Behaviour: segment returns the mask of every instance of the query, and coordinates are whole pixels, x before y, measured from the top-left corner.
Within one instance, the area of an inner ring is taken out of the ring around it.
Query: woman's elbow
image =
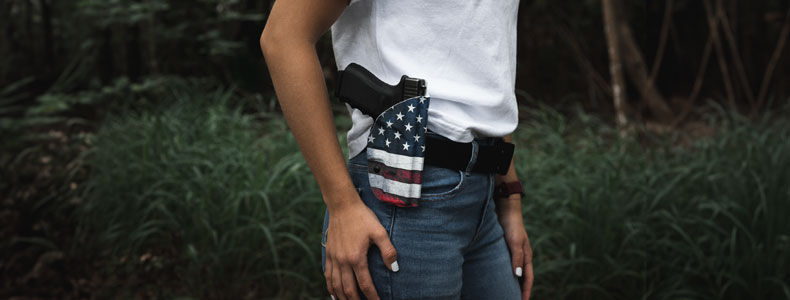
[[[284,55],[289,55],[295,49],[311,49],[315,46],[315,42],[301,34],[292,32],[288,32],[274,29],[269,30],[267,26],[263,31],[260,38],[260,45],[264,57],[276,56],[281,54]]]
[[[271,54],[271,53],[277,45],[276,38],[269,28],[270,27],[265,27],[262,32],[259,41],[262,53],[264,57]]]

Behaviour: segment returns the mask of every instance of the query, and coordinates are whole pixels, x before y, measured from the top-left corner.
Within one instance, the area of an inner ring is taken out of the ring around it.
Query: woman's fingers
[[[373,236],[373,241],[379,249],[381,253],[382,259],[387,267],[393,272],[399,272],[399,266],[397,260],[397,252],[390,239],[385,229],[382,226]]]
[[[333,290],[334,294],[330,294],[338,299],[345,300],[347,299],[343,292],[343,285],[342,274],[340,269],[340,265],[338,265],[337,261],[334,261],[334,264],[332,272],[332,282]]]
[[[523,300],[528,300],[530,297],[534,279],[533,267],[531,263],[530,263],[525,266],[526,272],[524,279],[524,283],[522,291],[523,291],[523,295],[522,296]]]
[[[512,271],[516,276],[521,277],[523,276],[524,266],[524,256],[523,241],[515,242],[514,240],[513,245],[509,245],[509,247],[511,254]]]
[[[524,241],[523,252],[524,266],[526,274],[523,279],[522,293],[522,300],[527,300],[531,297],[531,292],[534,281],[534,276],[532,260],[532,250],[528,238]]]
[[[341,294],[344,294],[343,300],[356,300],[360,299],[358,294],[357,289],[356,279],[350,264],[346,263],[340,266],[341,270],[341,274],[343,285]]]
[[[368,300],[377,300],[381,299],[378,296],[369,271],[368,265],[366,260],[363,261],[354,266],[354,270],[359,287],[362,292]]]
[[[327,291],[334,300],[336,293],[333,284],[333,275],[332,271],[333,269],[333,261],[327,256],[326,258],[324,274],[326,282],[327,287]]]

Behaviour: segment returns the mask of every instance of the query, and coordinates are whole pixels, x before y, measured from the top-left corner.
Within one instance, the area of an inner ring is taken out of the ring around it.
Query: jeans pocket
[[[354,162],[349,162],[348,164],[347,162],[347,167],[350,174],[351,175],[367,175],[367,170],[368,168],[366,164],[365,165]]]
[[[421,201],[439,201],[453,198],[462,188],[465,178],[464,172],[459,170],[455,170],[425,165],[422,176]]]

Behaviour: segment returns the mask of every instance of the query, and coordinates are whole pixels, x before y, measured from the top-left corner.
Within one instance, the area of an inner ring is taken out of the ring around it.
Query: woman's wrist
[[[522,210],[521,201],[521,194],[513,194],[508,197],[500,198],[495,199],[497,210],[499,212],[507,213],[512,212],[516,212],[521,215],[521,208]]]
[[[331,214],[337,211],[341,211],[349,207],[351,207],[357,204],[363,204],[356,189],[353,184],[349,181],[348,184],[339,185],[332,188],[331,191],[322,191],[322,195],[327,208]]]

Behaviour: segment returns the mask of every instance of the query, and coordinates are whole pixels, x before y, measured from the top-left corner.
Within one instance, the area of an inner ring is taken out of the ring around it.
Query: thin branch
[[[731,26],[723,7],[722,0],[717,0],[717,15],[721,23],[721,27],[725,34],[726,39],[732,52],[732,59],[735,63],[738,77],[745,91],[748,100],[751,107],[754,107],[755,103],[754,93],[748,80],[743,61],[739,52]]]
[[[552,5],[548,8],[550,12],[548,20],[552,28],[556,28],[557,34],[570,48],[574,54],[574,58],[580,66],[588,73],[588,77],[591,82],[589,87],[592,89],[597,86],[599,90],[608,97],[613,97],[613,93],[611,89],[611,85],[597,69],[588,56],[584,44],[580,42],[581,39],[575,31],[571,29],[567,23],[563,22],[558,22],[550,15],[557,15],[563,20],[568,20],[572,18],[563,11],[554,9]]]
[[[704,4],[708,21],[710,33],[717,54],[717,58],[721,71],[728,99],[728,102],[732,110],[737,110],[737,107],[735,103],[735,96],[731,78],[730,77],[726,60],[724,54],[724,52],[718,32],[718,20],[715,16],[711,7],[710,0],[703,0],[703,4]]]
[[[704,48],[700,66],[699,67],[694,85],[691,93],[688,99],[686,104],[683,109],[673,121],[671,127],[675,128],[684,120],[691,111],[701,90],[701,89],[707,69],[707,67],[712,50],[713,42],[712,38],[709,34],[706,44]]]
[[[665,51],[669,33],[670,25],[672,21],[673,7],[674,0],[667,0],[665,10],[659,44],[657,50],[656,56],[650,75],[649,80],[653,82],[658,74],[663,58],[664,53]]]
[[[591,87],[598,87],[602,92],[608,96],[613,96],[611,88],[608,82],[604,79],[602,75],[596,71],[595,67],[584,51],[580,42],[576,35],[569,29],[567,25],[558,23],[551,21],[554,27],[561,38],[569,47],[569,49],[573,52],[573,56],[572,56],[577,63],[585,72],[590,80]]]
[[[768,91],[774,71],[781,57],[787,40],[790,33],[790,10],[789,8],[785,19],[785,23],[779,37],[776,47],[768,64],[761,84],[760,90],[755,109],[752,113],[753,114],[761,109]]]

